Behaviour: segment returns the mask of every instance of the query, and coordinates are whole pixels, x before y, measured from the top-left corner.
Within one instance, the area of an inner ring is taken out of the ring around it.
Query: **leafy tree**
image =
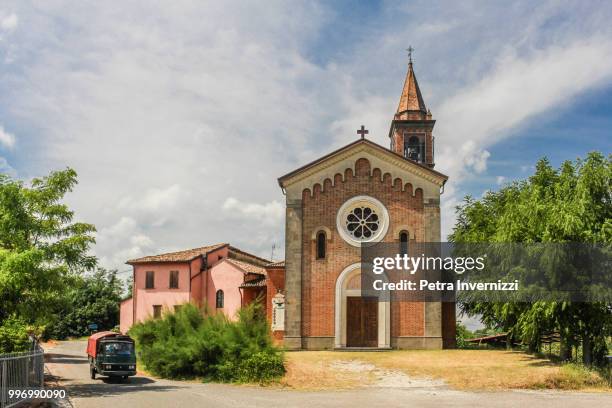
[[[544,157],[537,164],[535,174],[527,180],[513,183],[497,192],[488,192],[480,201],[469,197],[457,208],[458,218],[450,241],[461,243],[488,242],[523,242],[528,243],[545,242],[569,242],[612,243],[612,156],[605,158],[601,153],[592,152],[583,160],[579,159],[574,163],[567,161],[556,171]],[[571,347],[581,342],[584,364],[601,363],[607,350],[605,340],[612,330],[612,313],[610,305],[605,303],[581,303],[564,301],[546,302],[533,302],[502,303],[480,302],[460,304],[463,311],[470,315],[481,315],[483,323],[489,327],[497,327],[526,342],[532,350],[538,350],[541,333],[552,330],[559,330],[562,338],[562,357],[566,358]]]
[[[469,343],[465,341],[474,337],[474,333],[471,332],[465,325],[458,321],[456,324],[456,340],[458,348],[467,348],[469,345]]]
[[[73,221],[74,213],[63,202],[64,195],[73,189],[77,182],[76,172],[70,168],[62,171],[52,172],[47,177],[33,179],[28,185],[4,175],[0,175],[0,327],[9,319],[17,317],[25,323],[43,326],[56,309],[58,299],[79,272],[93,268],[97,262],[95,258],[87,253],[94,240],[94,225]]]
[[[60,311],[52,320],[46,331],[45,336],[58,339],[62,339],[71,336],[76,337],[90,334],[88,325],[94,323],[98,325],[98,330],[110,330],[119,323],[119,304],[123,290],[121,282],[116,275],[116,271],[108,271],[104,269],[98,269],[93,275],[79,276],[75,281],[72,287],[66,292],[65,301]]]

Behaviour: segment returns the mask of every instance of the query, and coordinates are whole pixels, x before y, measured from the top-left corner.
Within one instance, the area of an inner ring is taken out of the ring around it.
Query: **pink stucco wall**
[[[125,333],[133,323],[145,320],[153,316],[153,305],[161,305],[163,309],[170,309],[177,305],[189,302],[195,303],[199,306],[207,305],[212,312],[216,311],[215,298],[216,291],[220,289],[224,291],[224,307],[221,311],[233,318],[242,304],[239,286],[244,282],[244,275],[242,271],[230,263],[225,261],[230,253],[227,246],[207,254],[207,264],[210,269],[202,271],[202,257],[198,257],[188,262],[139,264],[133,265],[134,273],[133,298],[128,301],[122,302],[120,312],[120,330]],[[179,271],[179,287],[175,289],[169,289],[170,271]],[[145,289],[147,271],[155,272],[154,289]]]
[[[134,306],[135,322],[142,321],[153,316],[153,305],[161,305],[163,309],[169,308],[190,301],[190,270],[189,263],[158,263],[154,264],[135,265],[134,275],[135,279],[133,290],[135,302]],[[170,271],[179,271],[179,285],[178,289],[170,289],[169,285]],[[146,275],[146,271],[155,271],[154,289],[145,289]]]
[[[238,310],[242,305],[241,291],[239,287],[244,281],[244,273],[239,269],[229,262],[223,260],[213,265],[208,272],[208,278],[207,303],[210,310],[225,313],[229,318],[234,319]],[[223,309],[216,309],[216,290],[224,290],[224,305]]]
[[[129,298],[121,302],[120,307],[120,329],[121,333],[126,334],[129,329],[133,323],[133,299]]]

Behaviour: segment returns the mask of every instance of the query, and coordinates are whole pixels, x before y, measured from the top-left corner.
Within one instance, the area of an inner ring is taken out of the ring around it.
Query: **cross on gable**
[[[365,135],[370,133],[369,132],[369,131],[365,129],[364,125],[361,125],[361,128],[357,130],[357,134],[361,135],[361,138],[364,139]]]

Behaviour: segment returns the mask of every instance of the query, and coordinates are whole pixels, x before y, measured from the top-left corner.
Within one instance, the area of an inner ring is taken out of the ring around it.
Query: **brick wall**
[[[345,242],[338,233],[336,227],[336,213],[340,206],[349,198],[359,195],[369,195],[381,201],[389,212],[390,226],[383,242],[398,242],[395,226],[406,225],[411,233],[411,240],[424,241],[423,194],[421,188],[414,191],[411,184],[398,178],[391,180],[391,174],[386,174],[381,178],[381,171],[377,168],[371,169],[369,161],[364,158],[356,160],[354,169],[346,169],[344,175],[336,174],[333,181],[327,178],[322,185],[316,183],[311,191],[307,188],[302,195],[302,303],[302,336],[334,336],[334,304],[336,279],[345,267],[360,261],[360,249]],[[394,303],[391,310],[391,336],[422,336],[424,332],[424,319],[425,311],[423,303]],[[312,236],[323,227],[332,233],[327,242],[327,257],[321,261],[316,259],[316,243]]]

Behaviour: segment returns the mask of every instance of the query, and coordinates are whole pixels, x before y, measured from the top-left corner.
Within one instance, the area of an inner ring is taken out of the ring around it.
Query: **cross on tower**
[[[369,134],[369,131],[365,129],[364,125],[361,125],[361,129],[357,130],[357,134],[361,135],[361,137],[363,140],[366,134]]]
[[[408,51],[409,62],[412,63],[412,53],[414,50],[414,49],[411,45],[405,50]]]

